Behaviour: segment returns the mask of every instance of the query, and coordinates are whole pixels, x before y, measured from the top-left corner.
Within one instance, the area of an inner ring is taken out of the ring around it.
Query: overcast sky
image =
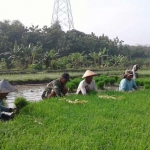
[[[150,0],[70,0],[75,29],[83,32],[89,34],[92,32],[94,32],[96,36],[101,36],[102,34],[106,35],[113,40],[118,35],[119,40],[123,40],[124,44],[135,45],[150,45]],[[19,20],[24,26],[38,25],[42,27],[45,25],[50,26],[51,24],[52,13],[53,11],[54,0],[0,0],[0,21],[8,20],[12,21],[15,20]]]

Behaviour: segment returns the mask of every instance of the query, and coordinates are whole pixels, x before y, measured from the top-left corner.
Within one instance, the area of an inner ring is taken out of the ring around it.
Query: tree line
[[[149,58],[150,56],[150,46],[144,46],[140,45],[134,46],[124,44],[124,42],[117,37],[111,39],[107,36],[103,34],[100,36],[96,36],[93,32],[90,34],[86,34],[83,32],[78,31],[74,29],[70,31],[64,32],[58,22],[57,22],[51,27],[44,26],[40,29],[38,25],[37,26],[25,27],[20,21],[16,20],[13,21],[5,20],[0,22],[0,68],[3,69],[49,69],[53,70],[60,69],[70,69],[68,68],[78,69],[92,67],[98,67],[121,66],[128,66],[137,63],[141,65],[150,66]]]

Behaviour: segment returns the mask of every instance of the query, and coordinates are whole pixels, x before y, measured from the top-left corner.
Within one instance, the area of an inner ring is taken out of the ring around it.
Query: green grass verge
[[[150,125],[150,116],[149,118],[150,110],[149,108],[150,104],[150,95],[149,90],[142,90],[135,92],[129,93],[125,93],[114,91],[110,91],[87,95],[88,96],[76,95],[72,95],[62,98],[53,98],[49,100],[45,100],[38,102],[30,102],[28,105],[21,109],[20,113],[16,115],[13,121],[5,122],[0,122],[1,131],[0,138],[0,149],[13,150],[51,150],[49,149],[58,150],[116,150],[127,149],[125,150],[137,149],[141,150],[146,149],[150,149],[149,137]],[[88,102],[79,104],[69,103],[65,100],[70,100],[75,101],[76,99],[80,100],[85,100]],[[104,96],[100,98],[101,95],[106,95]]]
[[[59,72],[50,72],[52,73],[40,72],[24,74],[20,73],[21,74],[11,74],[11,71],[10,74],[1,74],[0,76],[0,80],[5,79],[6,79],[12,84],[34,84],[47,83],[54,79],[59,78],[61,76],[62,72],[61,71]],[[105,70],[98,70],[100,71],[95,71],[99,76],[100,74],[100,79],[103,75],[108,76],[117,76],[121,78],[122,78],[123,71],[122,70],[118,71],[119,70],[113,71],[114,70],[107,71],[109,70],[103,71]],[[69,71],[68,73],[70,74],[72,80],[73,79],[77,77],[81,79],[84,73],[84,71],[74,72]],[[150,70],[139,70],[138,73],[140,78],[138,79],[144,78],[149,78],[149,74]],[[95,79],[97,77],[96,75]]]
[[[38,73],[22,74],[1,74],[0,76],[0,80],[3,79],[7,79],[10,83],[14,84],[18,83],[16,84],[26,84],[24,83],[29,84],[42,83],[46,83],[52,80],[60,77],[62,73],[63,72],[50,72],[52,73],[38,72],[40,73],[36,72]],[[70,75],[71,79],[76,78],[74,77],[79,77],[81,80],[84,73],[84,71],[80,71],[82,72],[68,72]],[[119,71],[96,71],[96,73],[100,75],[103,74],[112,75],[117,74],[121,74],[117,72]]]

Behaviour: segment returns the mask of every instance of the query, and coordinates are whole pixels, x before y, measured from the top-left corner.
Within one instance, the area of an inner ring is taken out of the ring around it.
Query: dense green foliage
[[[37,26],[25,27],[20,21],[16,20],[12,21],[5,20],[0,22],[0,68],[3,69],[34,69],[39,70],[46,69],[55,70],[62,69],[66,69],[70,68],[75,69],[87,68],[92,67],[97,68],[111,66],[119,66],[119,65],[127,67],[136,63],[141,64],[139,65],[149,66],[150,48],[149,46],[143,46],[139,45],[135,46],[131,46],[123,44],[123,41],[116,37],[112,39],[105,35],[97,36],[94,33],[88,34],[75,30],[68,31],[66,32],[62,31],[61,26],[57,23],[50,27],[45,26],[44,25],[42,29]]]
[[[15,150],[27,149],[31,150],[36,150],[38,149],[43,150],[47,149],[64,150],[77,150],[82,149],[91,150],[99,150],[103,149],[108,150],[119,150],[124,149],[128,150],[133,149],[150,149],[149,137],[150,121],[150,116],[149,118],[150,111],[149,107],[150,103],[150,94],[149,90],[142,90],[135,92],[129,93],[125,93],[112,91],[102,92],[85,96],[79,95],[71,95],[64,98],[55,98],[38,102],[31,102],[21,110],[19,114],[15,116],[14,121],[4,122],[0,122],[1,131],[0,138],[0,149]],[[79,101],[85,100],[84,103],[70,103],[68,102],[78,100]]]

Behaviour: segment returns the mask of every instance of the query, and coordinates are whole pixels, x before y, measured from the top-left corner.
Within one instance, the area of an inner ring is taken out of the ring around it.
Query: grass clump
[[[28,105],[29,102],[28,102],[26,98],[22,97],[17,97],[14,102],[14,103],[16,106],[18,111],[27,105]]]

